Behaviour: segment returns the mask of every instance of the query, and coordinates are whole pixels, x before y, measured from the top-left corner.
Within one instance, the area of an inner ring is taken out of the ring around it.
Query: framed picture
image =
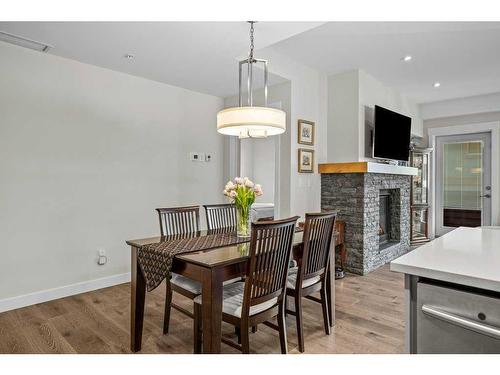
[[[314,145],[315,127],[315,123],[310,121],[302,120],[298,120],[298,142],[299,144],[310,145]]]
[[[314,150],[306,149],[301,149],[303,148],[299,149],[298,150],[298,172],[301,173],[313,173],[314,171]]]

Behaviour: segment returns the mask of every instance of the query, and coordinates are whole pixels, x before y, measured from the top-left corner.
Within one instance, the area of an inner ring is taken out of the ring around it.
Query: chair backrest
[[[325,273],[328,268],[331,246],[332,237],[336,218],[336,212],[326,212],[324,213],[316,213],[306,214],[306,218],[304,227],[303,242],[304,245],[302,258],[299,264],[299,268],[297,278],[297,285],[302,285],[302,281],[313,277],[320,276],[324,277]]]
[[[250,258],[247,269],[243,304],[242,309],[242,316],[248,316],[250,307],[256,305],[263,303],[277,297],[279,302],[283,297],[286,290],[286,285],[296,223],[299,217],[298,216],[287,219],[274,221],[252,223],[251,236],[249,254]]]
[[[213,205],[204,205],[205,210],[206,214],[207,225],[207,229],[212,232],[225,232],[236,231],[237,225],[237,219],[236,206],[233,204],[215,204]]]
[[[159,215],[159,219],[161,234],[162,236],[179,235],[197,232],[199,231],[199,206],[186,206],[185,207],[165,208],[157,208],[156,210]]]

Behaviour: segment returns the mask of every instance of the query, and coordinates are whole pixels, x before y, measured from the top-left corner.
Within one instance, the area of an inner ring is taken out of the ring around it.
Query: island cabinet
[[[406,317],[406,335],[407,353],[438,353],[445,354],[468,353],[493,353],[500,354],[500,271],[500,227],[467,228],[460,227],[406,254],[391,262],[391,270],[405,274]]]

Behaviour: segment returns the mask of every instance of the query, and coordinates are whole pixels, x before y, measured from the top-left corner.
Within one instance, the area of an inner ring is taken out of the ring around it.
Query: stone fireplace
[[[337,210],[339,219],[345,221],[345,244],[347,252],[347,271],[359,274],[365,274],[381,266],[410,250],[410,183],[414,168],[384,165],[380,169],[377,165],[370,170],[370,164],[377,164],[367,162],[363,163],[346,163],[324,164],[320,165],[321,181],[321,210]],[[333,165],[363,164],[364,168],[354,171],[343,168],[324,168]]]

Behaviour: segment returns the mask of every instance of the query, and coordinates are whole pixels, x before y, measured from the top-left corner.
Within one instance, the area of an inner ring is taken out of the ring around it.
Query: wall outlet
[[[212,155],[208,153],[206,154],[205,155],[205,160],[206,162],[210,162],[212,159]]]
[[[104,249],[99,249],[98,252],[98,259],[97,264],[99,265],[103,265],[107,263],[107,259],[108,260]]]

